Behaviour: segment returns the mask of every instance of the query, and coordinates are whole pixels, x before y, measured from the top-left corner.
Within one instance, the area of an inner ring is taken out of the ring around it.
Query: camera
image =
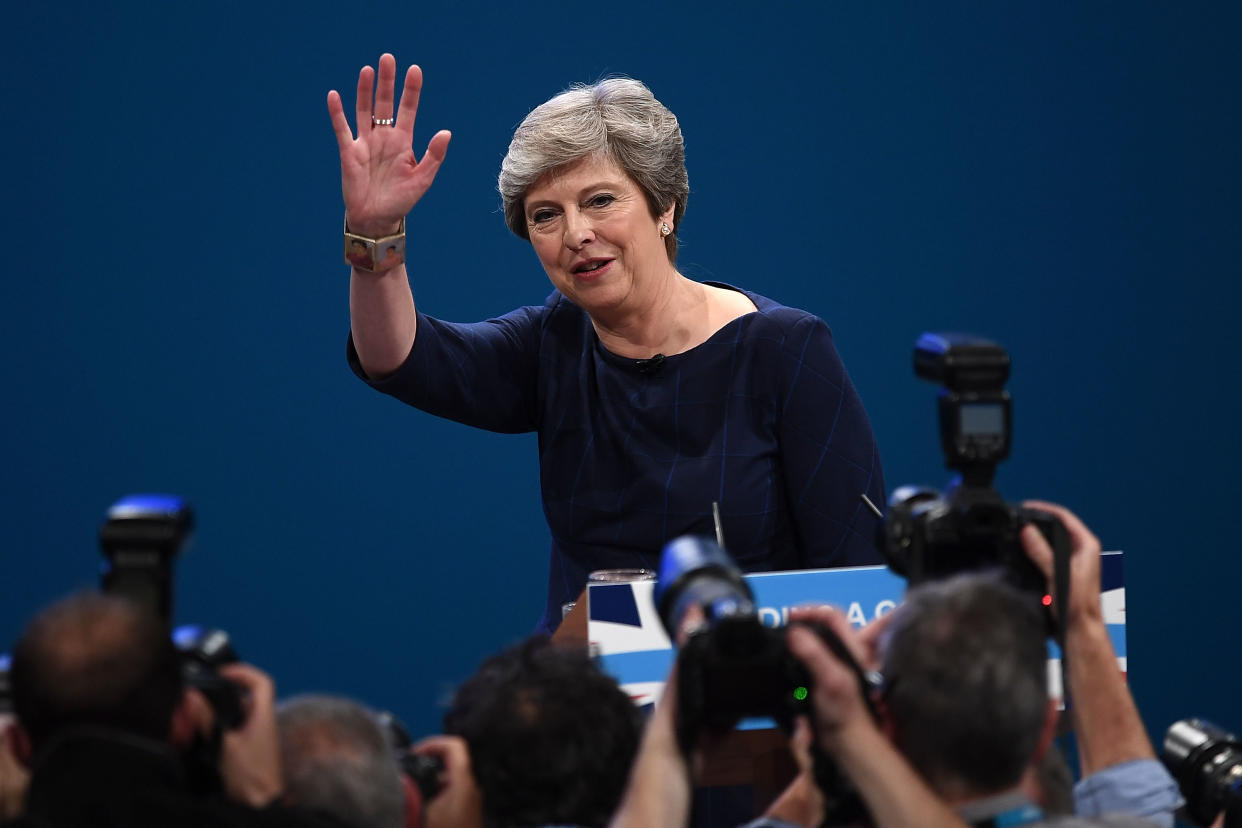
[[[1009,376],[1010,356],[999,344],[963,334],[923,333],[913,350],[916,376],[942,385],[938,403],[940,439],[948,469],[958,472],[943,494],[931,488],[904,486],[893,491],[877,542],[890,568],[913,585],[962,572],[996,568],[1015,586],[1042,599],[1045,608],[1051,605],[1046,579],[1024,552],[1019,536],[1024,525],[1034,524],[1053,548],[1056,589],[1062,613],[1068,604],[1069,539],[1064,527],[1055,516],[1005,502],[992,485],[997,465],[1009,455],[1011,445],[1012,401],[1004,386]],[[1062,628],[1047,614],[1052,629]]]
[[[438,757],[412,753],[410,749],[412,741],[404,724],[391,712],[383,711],[376,716],[394,752],[402,772],[406,774],[418,789],[424,802],[432,799],[440,793],[441,787],[439,777],[444,768],[443,763]]]
[[[101,570],[101,587],[104,592],[122,596],[152,610],[168,624],[172,616],[173,598],[173,561],[185,544],[194,526],[193,511],[182,498],[171,495],[127,495],[109,509],[106,521],[100,529],[99,538],[104,561]]]
[[[752,593],[741,572],[721,546],[706,537],[682,536],[665,545],[653,597],[663,625],[674,645],[679,643],[677,687],[677,737],[683,753],[690,755],[701,731],[723,732],[745,717],[770,717],[789,734],[798,715],[815,716],[810,700],[813,681],[803,665],[786,648],[786,628],[771,629],[760,622]],[[813,748],[815,781],[833,805],[833,818],[848,821],[865,814],[860,796],[817,745]],[[833,653],[856,673],[864,699],[870,707],[870,681],[838,637],[825,627],[811,626]]]
[[[224,730],[238,729],[245,721],[245,692],[243,688],[219,674],[219,667],[226,664],[237,663],[239,659],[232,646],[230,638],[226,631],[193,625],[184,625],[173,630],[173,641],[181,656],[183,675],[187,685],[196,689],[206,698],[214,711],[219,727]]]
[[[173,603],[174,561],[186,544],[194,526],[193,510],[182,497],[163,494],[128,495],[111,506],[98,536],[104,561],[101,567],[101,591],[127,599],[154,612],[167,626],[171,626]],[[244,689],[218,674],[219,666],[239,661],[226,632],[190,625],[172,631],[173,641],[181,655],[183,675],[187,685],[200,691],[212,705],[220,729],[227,730],[239,728],[246,718]]]
[[[1175,722],[1166,732],[1160,758],[1176,780],[1186,801],[1184,815],[1198,825],[1208,826],[1223,812],[1225,828],[1242,828],[1242,744],[1236,736],[1203,719],[1189,718]]]

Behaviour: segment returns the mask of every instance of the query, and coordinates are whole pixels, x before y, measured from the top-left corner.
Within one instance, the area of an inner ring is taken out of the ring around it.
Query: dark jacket
[[[229,826],[264,828],[338,828],[337,824],[277,806],[256,810],[221,798],[196,796],[191,792],[180,759],[171,746],[117,732],[91,731],[60,739],[36,756],[26,800],[26,815],[2,824],[4,828],[114,828]]]

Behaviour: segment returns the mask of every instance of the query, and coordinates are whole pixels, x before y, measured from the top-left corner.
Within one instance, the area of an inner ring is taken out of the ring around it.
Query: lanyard
[[[1013,809],[1002,812],[994,816],[973,823],[974,828],[1014,828],[1042,821],[1044,816],[1040,808],[1032,804],[1026,804]]]

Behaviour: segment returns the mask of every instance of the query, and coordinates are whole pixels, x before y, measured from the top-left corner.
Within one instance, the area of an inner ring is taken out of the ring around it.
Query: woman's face
[[[609,159],[593,154],[539,178],[526,194],[524,209],[532,245],[552,283],[561,293],[592,315],[641,311],[675,271],[668,257],[660,226],[665,221],[671,226],[673,206],[663,216],[653,217],[641,188],[619,167]]]

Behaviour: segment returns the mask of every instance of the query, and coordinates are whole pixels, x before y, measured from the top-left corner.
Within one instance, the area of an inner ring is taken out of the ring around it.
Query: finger
[[[892,610],[863,627],[859,632],[857,638],[865,654],[865,660],[860,663],[863,668],[869,670],[879,670],[881,665],[880,643],[892,625],[897,614],[896,610]]]
[[[340,151],[344,153],[353,141],[353,135],[344,112],[340,96],[335,90],[331,90],[328,94],[327,102],[331,120]]]
[[[1076,550],[1082,548],[1099,547],[1099,542],[1097,538],[1077,516],[1067,508],[1054,503],[1036,500],[1024,501],[1025,507],[1050,513],[1059,518],[1066,529],[1071,541],[1071,548]]]
[[[209,736],[216,721],[215,711],[211,704],[201,692],[195,688],[186,687],[183,694],[190,718],[193,723],[195,731],[204,736]]]
[[[812,747],[814,740],[814,734],[808,715],[798,715],[793,722],[793,728],[788,738],[788,750],[797,767],[800,774],[810,772],[813,766]]]
[[[469,754],[468,747],[465,741],[459,737],[444,735],[425,737],[410,747],[410,752],[415,754],[438,757],[444,762],[446,769],[468,767],[469,763]]]
[[[791,622],[816,623],[827,627],[844,645],[853,658],[861,665],[867,660],[866,651],[860,642],[858,634],[848,620],[841,612],[830,606],[793,608],[790,613]]]
[[[389,53],[385,53],[380,57],[378,80],[376,84],[373,116],[377,119],[386,119],[392,117],[393,111],[395,76],[396,70],[395,57]]]
[[[440,130],[432,139],[422,159],[418,162],[417,171],[421,179],[420,185],[425,189],[430,187],[446,155],[448,145],[451,139],[451,133],[446,130]]]
[[[471,772],[471,761],[467,743],[461,737],[443,735],[424,738],[410,747],[411,753],[438,758],[442,764],[441,779],[446,785],[467,777]]]
[[[371,127],[373,89],[374,85],[374,70],[369,65],[364,67],[360,70],[356,94],[356,125],[360,137]]]
[[[789,741],[791,749],[797,759],[801,768],[805,770],[802,760],[804,755],[809,753],[813,740],[813,736],[808,716],[800,715],[795,718],[794,729]]]
[[[250,694],[252,706],[269,705],[274,701],[275,693],[275,686],[273,680],[266,673],[251,665],[241,663],[225,664],[219,668],[220,675],[246,688]]]
[[[787,641],[788,649],[811,673],[817,688],[824,689],[838,685],[843,677],[845,668],[828,649],[815,633],[804,627],[795,626],[789,629]]]
[[[789,622],[814,623],[828,624],[829,620],[836,611],[833,607],[826,605],[808,605],[792,607],[789,614]]]
[[[406,74],[395,126],[405,132],[412,139],[423,79],[420,67],[412,64],[408,69]]]
[[[432,138],[428,145],[427,151],[424,156],[424,161],[430,159],[434,161],[437,165],[443,161],[446,156],[448,146],[451,140],[452,135],[450,131],[446,130],[441,130]]]
[[[1022,529],[1020,538],[1024,551],[1044,576],[1047,579],[1051,580],[1054,573],[1054,552],[1041,533],[1034,525],[1027,525]]]

